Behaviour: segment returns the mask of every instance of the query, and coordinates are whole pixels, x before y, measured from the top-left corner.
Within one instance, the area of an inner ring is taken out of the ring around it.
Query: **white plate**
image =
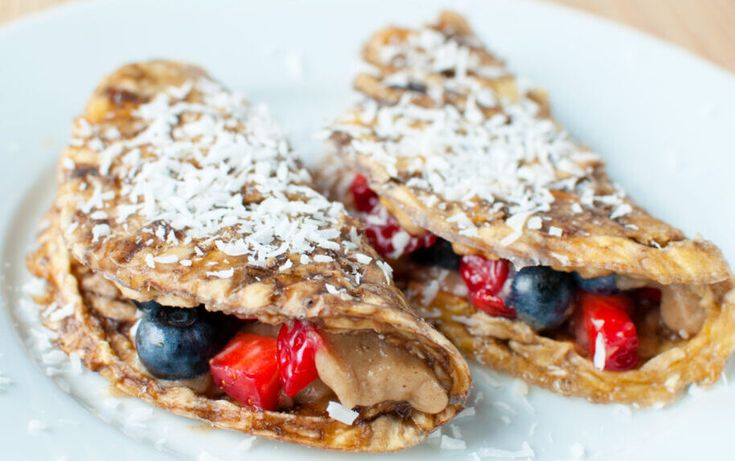
[[[267,102],[291,133],[294,144],[308,159],[319,153],[320,145],[309,136],[349,103],[349,83],[358,64],[358,48],[372,31],[389,22],[412,24],[431,19],[442,6],[440,1],[343,2],[338,0],[249,2],[139,1],[83,3],[54,10],[0,30],[0,211],[3,278],[0,313],[0,371],[14,382],[0,397],[0,459],[138,460],[169,459],[154,447],[187,459],[208,459],[202,450],[223,459],[345,459],[346,455],[257,440],[245,455],[247,437],[235,432],[204,430],[198,422],[171,416],[132,399],[113,395],[104,381],[92,373],[75,374],[73,365],[61,363],[59,376],[48,378],[29,339],[34,317],[20,288],[28,279],[22,262],[41,215],[53,197],[53,165],[68,136],[71,121],[101,76],[127,61],[156,57],[178,58],[201,64],[229,85],[246,93],[253,100]],[[601,20],[538,2],[477,1],[454,5],[467,14],[480,35],[518,71],[550,90],[556,115],[576,136],[606,156],[612,175],[647,208],[693,235],[700,233],[719,244],[731,261],[735,260],[734,218],[735,82],[732,76],[669,45]],[[468,450],[440,450],[436,438],[415,449],[380,459],[470,459],[470,453],[484,447],[516,451],[527,441],[538,459],[569,459],[583,450],[592,459],[708,459],[730,452],[735,389],[722,383],[706,393],[697,390],[669,409],[638,411],[622,406],[599,406],[533,388],[525,399],[518,383],[475,367],[476,386],[471,401],[477,416],[459,419],[443,433],[463,437]],[[732,364],[726,374],[735,378]]]

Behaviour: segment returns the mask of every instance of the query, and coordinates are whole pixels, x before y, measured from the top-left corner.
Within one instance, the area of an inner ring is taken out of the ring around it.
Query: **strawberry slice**
[[[417,236],[409,234],[403,230],[396,219],[386,211],[380,203],[377,195],[369,186],[367,180],[363,175],[357,174],[349,187],[356,209],[361,212],[370,214],[365,232],[371,244],[381,256],[396,259],[402,256],[413,252],[421,248],[427,248],[433,246],[436,242],[436,236],[428,232],[422,235]]]
[[[428,232],[419,236],[409,234],[401,228],[397,220],[392,216],[386,213],[381,220],[369,220],[365,230],[365,233],[371,245],[381,256],[389,258],[396,259],[406,254],[409,254],[421,248],[428,248],[432,246],[436,243],[436,236]],[[372,212],[377,216],[384,212],[383,208],[379,205]],[[401,247],[396,248],[395,243],[401,241]]]
[[[586,292],[581,292],[580,295],[581,302],[583,306],[587,304],[599,306],[603,306],[623,311],[626,313],[630,313],[633,305],[631,298],[625,294],[603,295]]]
[[[509,268],[509,262],[506,260],[489,260],[481,256],[473,255],[467,255],[462,257],[460,265],[460,274],[468,287],[472,291],[485,288],[494,293],[500,292],[508,276]]]
[[[379,202],[377,194],[369,187],[367,180],[364,175],[357,174],[354,179],[349,188],[352,195],[355,206],[359,212],[369,212],[373,210]]]
[[[276,410],[281,385],[279,380],[277,346],[277,342],[275,338],[240,332],[225,347],[220,353],[210,360],[210,371],[215,383],[228,395],[235,400],[245,405],[251,406],[264,410]]]
[[[505,305],[504,300],[485,287],[478,290],[469,292],[471,301],[476,308],[492,316],[506,317],[511,319],[516,318],[516,314],[515,310]]]
[[[628,313],[632,305],[631,299],[624,295],[600,295],[589,293],[582,293],[580,299],[582,310],[582,319],[586,337],[588,351],[596,366],[605,370],[616,371],[623,371],[635,368],[639,362],[638,350],[639,342],[636,328]],[[598,347],[605,348],[598,351]]]
[[[466,255],[461,258],[459,273],[470,291],[470,299],[476,307],[490,315],[511,318],[516,318],[515,310],[505,305],[504,301],[499,295],[508,277],[509,271],[509,262],[505,260],[489,260],[481,256],[473,255]]]
[[[282,325],[278,335],[277,344],[280,379],[287,395],[294,396],[318,377],[315,361],[315,354],[322,344],[322,340],[316,328],[310,323],[296,320],[290,328],[286,324]]]

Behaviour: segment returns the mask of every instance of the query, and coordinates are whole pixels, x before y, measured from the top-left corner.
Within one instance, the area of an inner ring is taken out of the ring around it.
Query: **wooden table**
[[[585,10],[629,25],[684,47],[735,73],[735,0],[547,0]],[[71,1],[72,0],[0,0],[0,25],[30,13]]]

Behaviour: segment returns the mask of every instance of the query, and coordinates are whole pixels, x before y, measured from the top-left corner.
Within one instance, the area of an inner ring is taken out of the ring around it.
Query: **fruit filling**
[[[536,331],[554,338],[572,339],[577,343],[579,352],[588,357],[597,369],[613,371],[631,370],[639,366],[645,356],[639,336],[642,327],[651,328],[645,321],[649,312],[656,311],[659,326],[668,334],[685,338],[697,332],[701,326],[701,319],[687,308],[686,291],[673,286],[662,287],[612,274],[598,277],[586,278],[575,272],[563,272],[544,266],[533,266],[514,268],[510,261],[502,259],[489,259],[479,255],[458,255],[449,242],[426,232],[423,236],[410,236],[418,241],[430,234],[431,240],[401,246],[401,251],[390,245],[391,239],[370,239],[378,252],[393,259],[396,266],[414,265],[431,266],[457,273],[464,286],[462,296],[466,296],[475,309],[491,316],[520,320]],[[376,227],[377,215],[389,227],[391,236],[400,233],[408,234],[381,203],[376,193],[370,189],[364,176],[357,174],[350,187],[352,200],[368,230],[374,233],[385,228]],[[461,292],[453,287],[446,291]]]
[[[194,381],[208,375],[211,379],[213,394],[224,394],[240,404],[263,410],[288,410],[296,408],[315,414],[325,411],[330,400],[337,400],[348,408],[367,407],[385,402],[397,403],[406,402],[419,411],[438,413],[448,405],[447,392],[435,373],[424,360],[372,331],[337,333],[322,331],[314,323],[298,320],[276,326],[208,311],[202,307],[188,308],[167,307],[151,301],[137,304],[142,315],[133,335],[140,362],[151,375],[164,380]]]
[[[381,256],[393,259],[412,253],[420,249],[432,247],[436,242],[436,236],[428,232],[421,235],[413,235],[402,229],[398,222],[379,201],[377,194],[369,188],[366,178],[361,175],[357,175],[350,186],[350,190],[355,207],[366,224],[365,233],[371,244]]]

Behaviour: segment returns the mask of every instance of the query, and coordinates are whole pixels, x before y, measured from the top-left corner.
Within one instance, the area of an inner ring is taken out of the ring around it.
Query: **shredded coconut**
[[[444,34],[428,25],[409,32],[401,38],[379,45],[376,51],[380,62],[394,67],[393,72],[376,75],[384,86],[407,89],[396,103],[383,103],[365,96],[351,113],[336,121],[330,129],[333,134],[347,135],[348,142],[339,147],[344,154],[369,158],[385,168],[385,173],[414,190],[423,202],[441,208],[454,203],[452,210],[474,210],[479,202],[489,211],[474,224],[464,213],[453,214],[448,220],[464,235],[476,235],[483,219],[492,221],[503,215],[512,232],[500,242],[509,246],[522,235],[526,221],[534,214],[551,211],[555,191],[575,192],[584,198],[571,206],[574,213],[582,212],[582,205],[592,208],[597,201],[615,210],[610,217],[617,218],[630,211],[630,206],[623,202],[624,195],[615,184],[613,194],[597,197],[590,177],[599,162],[598,156],[573,141],[567,132],[541,111],[538,103],[523,90],[517,98],[498,93],[483,81],[506,76],[507,72],[501,64],[482,54],[481,45],[475,37],[458,34]],[[540,229],[542,223],[536,216],[528,221],[529,229]],[[552,226],[548,233],[553,236],[561,236],[561,229]],[[425,102],[428,96],[434,104]]]
[[[174,255],[164,255],[160,256],[156,256],[154,259],[155,263],[168,264],[172,264],[178,262],[179,260],[178,256]]]
[[[110,232],[110,226],[107,224],[99,224],[94,226],[92,230],[93,238],[93,242],[99,241],[101,237],[109,236]]]
[[[355,258],[358,263],[365,265],[369,264],[372,260],[373,259],[369,256],[361,253],[357,253],[356,255],[355,253]]]
[[[344,424],[348,425],[352,425],[359,415],[359,413],[343,406],[340,402],[330,401],[327,407],[327,411],[330,417]]]
[[[255,436],[251,436],[247,437],[247,436],[240,442],[239,442],[235,449],[239,452],[244,452],[249,451],[252,449],[253,445],[256,441],[257,438]]]
[[[451,437],[446,435],[441,436],[440,448],[443,450],[462,450],[466,449],[466,442],[463,440]]]
[[[492,459],[532,459],[536,456],[534,452],[527,442],[523,442],[521,447],[518,451],[513,451],[494,448],[481,448],[478,450],[478,454],[481,458]]]
[[[146,242],[147,247],[156,239],[162,242],[196,241],[198,257],[213,244],[226,255],[245,257],[250,265],[265,266],[273,260],[291,253],[309,255],[320,250],[312,259],[317,262],[334,261],[333,252],[344,250],[338,242],[344,207],[329,201],[310,187],[310,177],[297,161],[283,134],[263,106],[249,104],[241,95],[227,90],[207,77],[164,90],[132,113],[134,121],[145,128],[126,138],[117,131],[79,119],[74,131],[73,145],[86,145],[100,153],[99,173],[116,179],[121,185],[119,192],[98,181],[89,184],[94,187],[89,197],[78,204],[79,210],[97,220],[108,219],[110,223],[98,224],[92,230],[95,241],[110,235],[111,227],[128,225],[132,216],[138,216],[154,237]],[[156,263],[176,263],[172,256],[146,254],[145,263],[153,269]],[[216,271],[208,275],[222,278],[232,276],[226,271]]]
[[[384,274],[387,282],[390,283],[392,279],[392,274],[393,270],[391,266],[387,263],[383,261],[377,261],[377,265],[380,267]]]
[[[632,212],[632,208],[629,204],[625,203],[622,203],[614,209],[614,210],[610,216],[610,219],[616,219],[624,216]]]
[[[57,305],[52,306],[46,311],[46,315],[47,319],[53,322],[61,321],[74,314],[74,307],[75,307],[73,303],[69,303],[61,307]]]
[[[600,370],[604,370],[606,359],[606,352],[605,341],[604,337],[602,333],[597,333],[595,340],[595,351],[593,359],[593,363],[594,367]]]
[[[46,422],[36,419],[29,419],[27,426],[27,432],[30,434],[36,434],[40,432],[46,431],[48,429],[48,425]]]
[[[542,227],[542,222],[541,218],[537,216],[533,216],[528,220],[527,225],[528,229],[535,230],[541,229]]]
[[[213,455],[205,450],[201,450],[197,457],[197,461],[222,461],[222,459],[218,457]]]
[[[570,453],[573,459],[577,460],[582,459],[584,459],[586,455],[585,451],[585,447],[580,443],[578,442],[574,442],[570,447]]]
[[[0,393],[6,392],[13,383],[12,379],[0,372]]]
[[[227,279],[231,278],[234,274],[234,269],[230,268],[231,269],[227,269],[218,271],[207,271],[206,274],[209,277],[213,277],[221,279]]]

